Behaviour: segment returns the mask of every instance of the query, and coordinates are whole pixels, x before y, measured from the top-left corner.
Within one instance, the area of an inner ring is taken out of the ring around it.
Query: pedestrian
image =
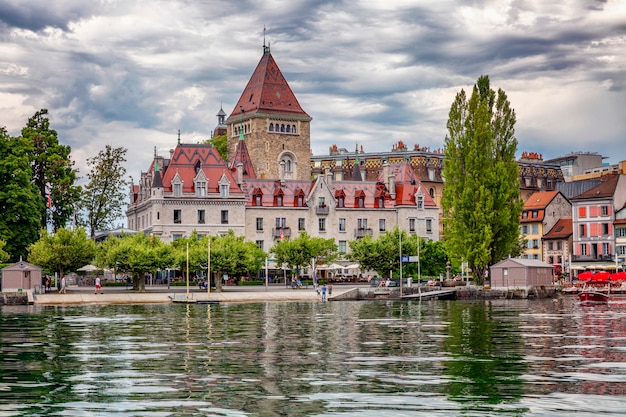
[[[66,293],[66,278],[67,277],[63,276],[61,282],[61,290],[60,288],[59,293]]]
[[[326,284],[323,284],[321,288],[321,292],[322,302],[324,302],[326,301],[326,297],[327,289]]]
[[[96,277],[95,282],[95,292],[93,293],[97,294],[98,290],[100,290],[100,294],[103,294],[103,290],[102,289],[100,277]]]
[[[328,285],[328,297],[330,298],[332,295],[332,285],[330,282]]]

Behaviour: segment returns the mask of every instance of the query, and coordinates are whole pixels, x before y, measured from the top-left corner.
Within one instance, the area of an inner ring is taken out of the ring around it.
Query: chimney
[[[388,190],[392,199],[395,200],[396,196],[395,183],[395,175],[389,175],[388,182],[389,182],[388,186]]]
[[[389,178],[390,169],[388,161],[384,161],[383,164],[383,181],[387,188],[387,189],[391,191],[390,189]]]
[[[327,186],[329,190],[332,189],[332,181],[333,175],[329,167],[328,166],[324,168],[325,179]]]
[[[236,167],[237,171],[237,182],[240,187],[242,186],[243,182],[243,164],[242,162],[238,162]]]

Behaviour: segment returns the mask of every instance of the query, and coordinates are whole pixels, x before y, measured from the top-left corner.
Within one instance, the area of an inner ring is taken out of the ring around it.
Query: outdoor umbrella
[[[585,281],[594,279],[594,273],[590,271],[585,271],[578,274],[577,278],[582,281]]]

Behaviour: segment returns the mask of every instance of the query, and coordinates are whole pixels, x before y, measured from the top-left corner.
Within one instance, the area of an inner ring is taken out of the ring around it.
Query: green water
[[[408,302],[255,303],[211,305],[141,305],[135,306],[3,307],[0,311],[0,416],[442,416],[597,416],[626,415],[626,300],[599,307],[580,307],[574,298],[556,300],[502,300],[486,302]]]

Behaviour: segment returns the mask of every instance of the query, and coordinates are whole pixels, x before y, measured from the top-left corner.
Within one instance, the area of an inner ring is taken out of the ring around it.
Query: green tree
[[[97,156],[86,160],[91,169],[87,176],[88,182],[83,189],[82,198],[83,207],[86,212],[88,227],[93,238],[97,230],[104,230],[110,228],[116,220],[122,216],[122,212],[127,196],[123,188],[129,183],[125,180],[126,170],[122,164],[126,161],[125,157],[127,149],[122,147],[114,148],[109,145],[100,151]]]
[[[296,271],[296,275],[300,276],[300,271],[305,267],[310,265],[314,271],[318,264],[332,261],[337,255],[337,247],[333,239],[315,238],[310,237],[306,232],[301,232],[297,238],[293,239],[286,239],[277,241],[270,251],[275,256],[276,264],[286,264],[291,269]]]
[[[243,236],[236,236],[231,229],[226,235],[216,238],[212,237],[211,248],[211,271],[217,273],[218,277],[226,274],[236,279],[253,274],[257,274],[263,266],[266,255],[254,242],[245,241]],[[221,280],[216,278],[215,282],[217,291],[221,291]]]
[[[227,136],[225,135],[221,135],[213,137],[212,142],[214,149],[215,147],[224,161],[227,161]]]
[[[71,147],[59,144],[56,131],[50,128],[47,109],[42,109],[28,120],[26,127],[22,129],[22,137],[31,143],[32,147],[31,151],[32,179],[38,190],[42,204],[39,212],[41,228],[46,228],[49,219],[54,231],[66,225],[73,215],[80,193],[80,188],[74,185],[76,178],[76,171],[73,167],[73,162],[70,158]]]
[[[4,127],[0,127],[0,213],[0,238],[6,242],[5,251],[16,261],[21,257],[26,258],[28,246],[37,240],[39,236],[40,220],[40,214],[44,208],[44,203],[40,197],[36,185],[31,181],[32,169],[29,156],[32,152],[32,144],[22,138],[11,138]]]
[[[514,136],[515,114],[504,91],[499,89],[497,93],[491,89],[488,76],[481,76],[474,87],[469,100],[463,90],[457,94],[449,112],[444,153],[444,187],[442,195],[444,238],[448,254],[459,260],[467,261],[478,283],[482,283],[489,266],[514,252],[519,240],[519,218],[523,204],[519,194],[518,166],[515,160],[517,141]]]
[[[394,276],[399,277],[400,263],[400,245],[402,248],[402,254],[405,256],[415,255],[417,247],[415,238],[411,239],[403,229],[401,232],[397,226],[392,230],[388,231],[375,239],[370,236],[349,242],[351,251],[349,256],[351,260],[359,262],[362,270],[373,270],[383,277],[391,272]]]
[[[189,272],[204,270],[207,268],[208,258],[208,237],[199,238],[196,230],[194,230],[190,236],[177,239],[170,244],[173,252],[173,264],[185,274],[187,273],[187,265],[189,265]]]
[[[119,238],[112,236],[100,244],[97,251],[96,261],[96,265],[115,269],[116,273],[121,272],[130,273],[133,278],[133,289],[141,292],[145,291],[145,282],[144,278],[145,274],[153,273],[159,269],[164,269],[171,266],[174,260],[170,246],[165,244],[158,238],[146,235],[142,233],[124,235]]]
[[[6,252],[4,250],[5,245],[6,247],[6,242],[2,240],[0,240],[0,263],[4,263],[10,259],[10,255]]]
[[[61,228],[50,235],[44,228],[41,232],[41,238],[36,242],[29,246],[29,250],[28,261],[52,272],[57,272],[61,278],[66,272],[75,271],[79,268],[91,262],[95,255],[95,243],[87,235],[84,229],[80,228],[73,230]]]

